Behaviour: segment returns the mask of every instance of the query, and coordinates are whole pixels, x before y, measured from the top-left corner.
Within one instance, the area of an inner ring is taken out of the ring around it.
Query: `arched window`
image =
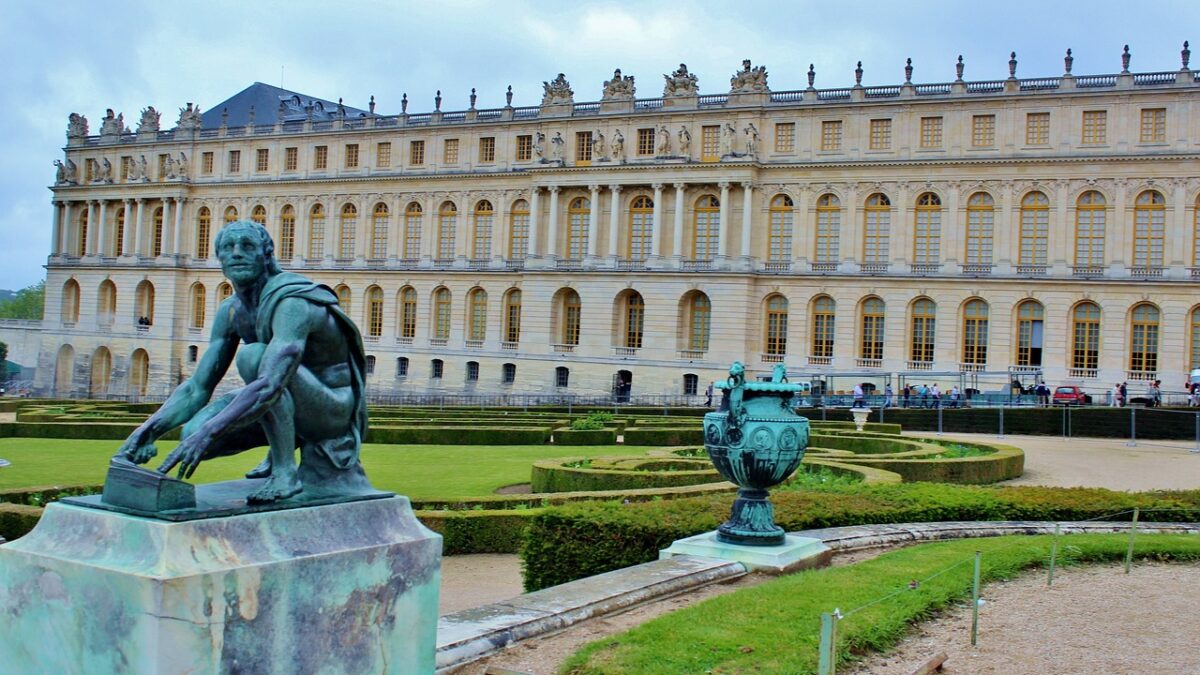
[[[876,193],[869,196],[865,202],[864,215],[863,246],[863,261],[867,263],[887,263],[890,240],[890,222],[891,206],[888,197],[880,193]]]
[[[711,301],[707,295],[698,291],[694,291],[685,298],[686,320],[686,330],[685,335],[687,336],[686,349],[691,351],[706,352],[709,346],[711,319]]]
[[[380,201],[374,207],[372,216],[370,244],[371,248],[370,255],[372,259],[380,260],[387,257],[388,234],[390,217],[387,205]]]
[[[685,373],[683,377],[683,394],[689,396],[695,396],[698,392],[698,384],[699,380],[697,375],[692,373]]]
[[[114,244],[116,256],[122,256],[126,254],[125,239],[126,230],[125,226],[126,214],[126,209],[120,208],[116,211],[115,222],[115,231]]]
[[[516,363],[504,363],[502,366],[502,378],[501,383],[505,385],[510,385],[515,382],[516,370]]]
[[[70,393],[74,383],[75,355],[74,348],[68,344],[63,344],[57,353],[54,386],[57,395],[66,395]]]
[[[397,357],[396,379],[406,378],[408,375],[410,362],[408,357]]]
[[[206,318],[206,290],[203,284],[196,283],[191,286],[191,302],[190,327],[194,329],[203,329]]]
[[[324,257],[325,253],[325,241],[326,219],[325,211],[323,205],[318,203],[313,205],[310,210],[309,217],[309,229],[308,258],[316,260]]]
[[[1071,369],[1084,371],[1083,376],[1094,376],[1098,366],[1101,312],[1099,306],[1090,302],[1083,302],[1075,306],[1072,315],[1072,340]]]
[[[983,192],[977,192],[968,197],[967,217],[966,263],[970,265],[991,265],[993,258],[994,204],[994,200],[990,194]]]
[[[340,283],[334,290],[341,310],[348,315],[351,315],[352,303],[352,293],[350,288],[346,285]]]
[[[508,249],[508,258],[512,260],[524,260],[527,254],[529,235],[530,214],[528,202],[523,199],[518,199],[513,203],[510,213],[510,223]]]
[[[441,340],[449,339],[451,327],[451,293],[447,288],[441,287],[434,292],[433,301],[433,323],[434,331],[433,338]]]
[[[266,226],[266,210],[264,206],[260,205],[255,205],[252,210],[251,217],[252,221],[260,225]],[[235,215],[236,217],[236,210]]]
[[[195,259],[206,259],[209,255],[211,244],[211,210],[206,206],[199,209],[197,217],[196,242]]]
[[[231,284],[227,282],[221,282],[217,288],[217,300],[218,306],[231,297],[233,293],[233,289]]]
[[[860,358],[866,360],[881,360],[883,356],[885,309],[885,303],[877,297],[865,299],[861,306],[862,315],[861,324]]]
[[[1105,252],[1106,202],[1104,198],[1099,192],[1092,190],[1084,193],[1077,199],[1075,245],[1075,265],[1079,267],[1098,267],[1103,265]]]
[[[405,218],[404,252],[403,257],[407,260],[415,261],[421,257],[421,246],[423,211],[419,203],[411,201],[406,208]]]
[[[487,306],[488,298],[485,290],[477,287],[469,292],[467,299],[467,339],[481,342],[486,339],[487,323]]]
[[[833,354],[836,308],[835,302],[830,296],[819,296],[812,302],[812,342],[810,355],[818,359],[831,359]]]
[[[644,260],[651,254],[653,243],[653,220],[654,202],[650,197],[643,195],[634,198],[631,203],[629,219],[629,232],[627,256],[630,260]]]
[[[560,331],[559,336],[562,345],[574,346],[579,344],[581,321],[581,298],[574,289],[565,289],[557,295],[561,304],[561,320],[559,324]]]
[[[78,232],[76,240],[75,255],[81,257],[88,254],[89,214],[89,208],[85,205],[81,210],[78,217]]]
[[[228,224],[238,220],[238,211],[235,206],[229,205],[224,212],[223,223]]]
[[[989,308],[987,303],[982,300],[976,299],[966,303],[963,310],[963,363],[972,366],[982,367],[986,365],[987,359],[987,351]]]
[[[164,236],[163,221],[164,215],[162,206],[158,206],[153,212],[153,235],[151,255],[155,257],[163,255],[163,242]]]
[[[1129,370],[1137,373],[1156,374],[1158,369],[1159,319],[1159,309],[1150,303],[1140,303],[1131,310],[1131,330]]]
[[[940,262],[941,217],[942,208],[940,198],[935,194],[928,191],[918,196],[915,208],[915,222],[913,260],[914,264],[936,264]],[[886,246],[877,261],[878,262],[886,261]]]
[[[280,228],[278,252],[277,259],[281,261],[289,261],[295,256],[295,227],[296,221],[295,210],[292,205],[288,204],[283,207],[280,216]]]
[[[367,336],[370,338],[378,338],[382,335],[384,296],[382,289],[378,286],[373,285],[366,290],[366,312]]]
[[[515,347],[520,340],[522,297],[522,292],[518,289],[512,289],[505,295],[504,310],[504,324],[503,329],[504,341]]]
[[[455,249],[457,214],[457,207],[453,202],[445,201],[439,211],[439,222],[437,242],[437,259],[445,261],[455,258]]]
[[[494,217],[494,211],[492,203],[487,200],[480,200],[475,207],[471,258],[478,260],[490,258]]]
[[[108,328],[113,325],[115,318],[115,313],[117,298],[115,285],[111,280],[105,279],[100,285],[98,290],[97,313],[97,325],[103,328]]]
[[[466,364],[466,381],[470,383],[478,382],[479,377],[479,363],[476,361],[468,361]]]
[[[1159,268],[1163,266],[1163,259],[1165,224],[1165,200],[1162,194],[1154,190],[1147,190],[1138,195],[1135,205],[1133,264],[1139,268]]]
[[[338,258],[343,260],[354,259],[356,252],[357,208],[352,204],[348,203],[342,206],[340,217],[338,237]]]
[[[1027,194],[1022,198],[1021,209],[1020,242],[1018,264],[1026,266],[1046,266],[1048,257],[1048,230],[1049,202],[1047,196],[1038,190]]]
[[[569,202],[568,213],[568,224],[566,242],[566,258],[574,260],[582,259],[587,250],[588,223],[590,215],[590,200],[583,197],[577,197]],[[551,224],[552,228],[557,224]]]
[[[1200,305],[1192,310],[1190,317],[1190,353],[1189,370],[1193,369],[1200,368]]]
[[[784,356],[787,352],[788,301],[783,295],[775,294],[768,297],[765,302],[766,311],[765,322],[765,334],[764,353],[773,356]]]
[[[555,368],[555,386],[559,388],[565,388],[569,387],[569,376],[570,372],[568,367],[560,366]]]
[[[374,375],[376,367],[376,357],[373,355],[367,355],[365,359],[365,374],[368,376]]]
[[[910,351],[909,360],[915,364],[930,364],[934,362],[934,355],[936,331],[936,304],[928,298],[920,298],[912,303],[911,308],[910,331]]]
[[[841,209],[839,198],[835,194],[828,193],[820,196],[816,203],[817,228],[816,229],[814,261],[822,263],[835,263],[840,261],[840,243]]]
[[[1044,334],[1044,309],[1042,304],[1034,300],[1027,300],[1020,303],[1017,308],[1017,342],[1016,365],[1021,366],[1042,366],[1042,361]]]
[[[618,303],[622,310],[621,323],[621,333],[619,345],[631,349],[640,349],[643,345],[645,306],[643,296],[635,291],[628,291],[623,294]]]
[[[141,327],[148,327],[153,324],[154,318],[154,310],[155,290],[153,284],[148,280],[142,280],[137,286],[135,292],[135,310],[137,325]]]
[[[770,217],[767,258],[769,262],[781,263],[791,259],[793,228],[793,215],[794,205],[792,200],[789,196],[780,194],[772,198],[770,205]]]
[[[710,261],[719,255],[720,247],[719,234],[720,204],[718,198],[712,195],[704,195],[698,199],[695,206],[694,225],[693,258],[698,261]]]
[[[80,310],[80,287],[77,281],[73,279],[69,279],[63,286],[61,304],[61,321],[64,326],[73,326],[78,322]]]
[[[90,396],[97,397],[107,394],[112,373],[112,361],[111,352],[105,347],[101,346],[92,354],[89,389]]]
[[[442,379],[444,372],[444,363],[442,359],[431,359],[431,370],[430,375],[431,379]]]
[[[136,396],[145,396],[147,393],[149,378],[149,360],[148,353],[143,349],[139,348],[134,351],[131,358],[131,364],[129,384],[130,389],[130,393]]]
[[[411,340],[415,336],[417,320],[417,293],[412,287],[407,286],[400,290],[399,298],[400,338]]]

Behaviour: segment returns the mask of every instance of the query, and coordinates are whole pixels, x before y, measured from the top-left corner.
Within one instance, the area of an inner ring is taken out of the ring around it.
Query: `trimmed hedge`
[[[540,513],[540,509],[493,511],[482,510],[462,511],[417,511],[416,516],[427,527],[443,536],[443,555],[482,553],[518,553],[527,526],[532,518]]]
[[[541,460],[534,462],[531,472],[531,488],[535,493],[634,489],[684,486],[706,483],[720,482],[720,477],[714,468],[689,471],[636,471],[564,466],[583,458],[559,458],[551,460]]]
[[[629,446],[667,446],[696,445],[704,443],[702,426],[698,424],[693,427],[677,428],[626,427],[623,436],[623,444]]]
[[[1161,511],[1143,515],[1145,521],[1193,521],[1200,503],[1200,490],[1168,492],[1127,493],[1095,488],[981,487],[925,483],[822,488],[799,491],[776,490],[772,495],[776,522],[787,531],[866,524],[968,520],[1081,520],[1095,518],[1138,507],[1194,509],[1190,512]],[[731,497],[723,495],[666,501],[638,503],[588,502],[549,508],[531,520],[521,550],[525,574],[525,589],[530,591],[656,559],[659,551],[678,539],[713,530],[729,516]]]
[[[1020,477],[1024,466],[1024,452],[1016,447],[994,444],[979,447],[996,450],[986,455],[975,457],[924,459],[918,458],[838,458],[842,461],[882,469],[900,474],[906,482],[930,482],[972,484],[987,484]]]
[[[548,427],[532,428],[522,428],[442,427],[395,427],[369,426],[366,441],[370,443],[412,445],[528,445],[545,444],[550,440],[551,431]]]
[[[25,535],[35,527],[43,512],[41,507],[22,504],[0,503],[0,540],[13,540]]]
[[[579,430],[567,428],[560,428],[553,431],[553,441],[555,445],[578,446],[603,445],[615,445],[617,438],[617,428],[605,428],[593,430]]]
[[[0,437],[22,437],[82,440],[106,440],[123,441],[136,430],[139,424],[94,422],[80,423],[81,422],[67,423],[39,422],[35,423],[12,422],[10,423],[0,423]],[[162,437],[163,440],[179,440],[180,429],[175,429]]]
[[[64,497],[99,494],[102,490],[103,485],[73,485],[71,486],[37,486],[0,490],[0,503],[10,503],[37,506],[41,506]]]

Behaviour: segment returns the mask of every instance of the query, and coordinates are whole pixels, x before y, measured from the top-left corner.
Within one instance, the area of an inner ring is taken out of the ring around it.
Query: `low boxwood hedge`
[[[776,490],[772,495],[777,523],[789,531],[864,524],[969,520],[1081,520],[1095,518],[1138,507],[1145,509],[1193,509],[1189,511],[1155,511],[1142,515],[1143,520],[1172,521],[1194,521],[1200,502],[1200,490],[1167,492],[1125,493],[1096,488],[982,487],[927,483],[820,488],[798,491]],[[714,529],[729,516],[731,496],[721,495],[656,502],[631,503],[587,502],[549,508],[532,518],[521,548],[527,590],[534,590],[656,559],[659,551],[678,539]],[[1128,514],[1113,519],[1129,519]]]
[[[1060,435],[1064,433],[1064,421],[1069,424],[1068,434],[1089,437],[1112,438],[1129,438],[1131,418],[1136,414],[1137,438],[1191,440],[1195,438],[1195,416],[1186,409],[1136,409],[1135,413],[1128,408],[1078,408],[1048,407],[1044,408],[1004,408],[1004,433],[1027,435]],[[996,433],[999,428],[1000,408],[942,408],[942,428],[943,432],[976,433]],[[938,427],[938,410],[918,408],[889,408],[883,411],[885,423],[899,423],[905,431],[936,431]],[[850,410],[829,408],[824,412],[827,420],[851,420]],[[803,409],[796,412],[818,421],[822,414],[820,409]],[[879,420],[879,410],[872,410],[871,419]]]
[[[73,496],[99,494],[102,490],[102,485],[72,485],[70,486],[37,486],[0,490],[0,503],[10,503],[41,506],[64,497]]]
[[[386,444],[417,445],[526,445],[545,444],[550,440],[551,430],[547,427],[397,427],[369,426],[366,442]]]
[[[582,462],[584,458],[559,458],[534,462],[531,471],[531,489],[537,493],[568,492],[671,487],[720,482],[720,477],[714,468],[688,471],[636,471],[594,468],[587,466],[570,466]]]
[[[698,423],[694,426],[665,428],[649,427],[628,427],[624,430],[623,443],[630,446],[666,446],[695,445],[704,443],[702,426]]]
[[[843,461],[882,469],[900,474],[906,482],[938,482],[982,485],[1015,478],[1022,476],[1025,456],[1021,449],[1010,446],[990,444],[986,448],[994,451],[982,456],[972,457],[924,459],[920,458],[895,458],[857,457],[852,459],[838,458]]]
[[[0,503],[0,539],[10,541],[25,535],[35,527],[44,510],[40,507],[22,504],[6,503]]]
[[[458,511],[417,511],[416,516],[427,527],[443,536],[443,555],[483,553],[515,553],[519,551],[524,532],[532,517],[540,513],[540,509],[494,511],[484,510]]]
[[[560,428],[553,431],[553,441],[556,445],[579,446],[602,445],[615,445],[617,438],[617,428],[609,428],[580,430],[567,428]]]

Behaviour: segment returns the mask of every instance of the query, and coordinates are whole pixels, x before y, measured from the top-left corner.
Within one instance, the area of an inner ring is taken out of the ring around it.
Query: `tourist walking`
[[[884,407],[889,408],[894,406],[894,393],[890,383],[885,386],[884,397]]]
[[[713,396],[714,392],[714,382],[710,382],[710,383],[706,388],[705,393],[706,397],[705,404],[706,407],[712,407]]]
[[[1109,394],[1110,398],[1110,407],[1119,407],[1120,405],[1121,390],[1120,383],[1116,383]]]
[[[910,400],[912,393],[912,388],[910,384],[906,384],[902,390],[903,402],[903,407],[907,409],[910,404]]]
[[[932,387],[930,392],[932,399],[932,403],[934,408],[940,408],[940,391],[938,385],[935,383]]]
[[[1127,383],[1123,381],[1119,386],[1119,398],[1120,406],[1123,407],[1127,405],[1128,401],[1128,396]]]
[[[960,395],[960,391],[957,385],[955,385],[950,392],[950,408],[957,408]]]
[[[922,408],[929,408],[929,387],[925,384],[921,384],[919,390]]]
[[[864,392],[861,383],[855,385],[853,392],[853,403],[852,407],[857,408],[865,407]]]

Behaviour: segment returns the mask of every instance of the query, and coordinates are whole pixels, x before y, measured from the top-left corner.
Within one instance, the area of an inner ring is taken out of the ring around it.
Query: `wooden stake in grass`
[[[1140,508],[1134,507],[1127,549],[1124,564],[1124,569],[1126,574],[1130,573],[1136,533]]]
[[[979,604],[981,569],[981,552],[976,550],[974,561],[973,585],[972,596],[972,607],[973,613],[971,635],[971,645],[976,646],[977,640]]]
[[[821,628],[819,650],[818,675],[834,675],[836,662],[835,648],[836,634],[836,624],[837,620],[835,614],[827,613],[821,613]]]

